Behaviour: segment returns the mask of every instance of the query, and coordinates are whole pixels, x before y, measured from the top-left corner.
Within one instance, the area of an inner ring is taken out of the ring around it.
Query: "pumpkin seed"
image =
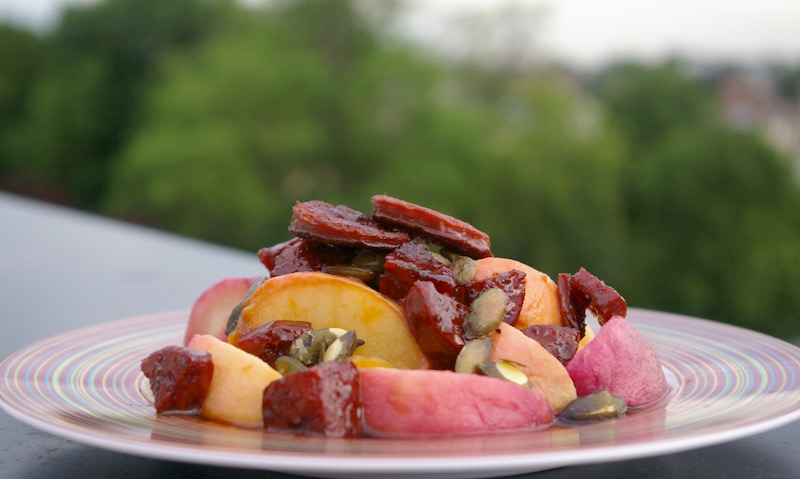
[[[348,331],[342,328],[330,327],[332,328],[327,328],[317,330],[319,331],[334,334],[337,338],[341,337],[348,332]]]
[[[465,285],[473,281],[474,278],[477,271],[477,266],[474,260],[467,256],[457,256],[451,261],[449,266],[453,274],[456,283],[460,285]]]
[[[268,278],[268,276],[264,276],[255,281],[250,287],[241,301],[235,305],[228,318],[226,325],[225,334],[231,335],[235,331],[241,317],[244,304],[252,295],[258,287],[262,285]]]
[[[438,261],[446,266],[450,267],[451,263],[451,261],[447,258],[441,254],[436,252],[431,252],[432,256]]]
[[[325,351],[338,337],[345,333],[345,330],[338,328],[325,328],[306,332],[294,340],[290,347],[290,356],[307,366],[312,366],[321,362]]]
[[[592,421],[608,419],[624,415],[627,410],[627,405],[624,400],[612,394],[607,390],[601,390],[594,393],[584,396],[578,398],[569,403],[562,411],[560,415],[561,417],[570,421]]]
[[[284,376],[307,369],[307,366],[301,362],[289,356],[279,356],[275,361],[274,365],[276,370],[283,376]]]
[[[533,388],[532,384],[526,375],[512,363],[508,361],[500,361],[498,362],[494,362],[484,363],[478,366],[478,370],[484,375],[511,382],[529,388]]]
[[[356,338],[355,330],[350,331],[340,328],[324,328],[306,332],[294,340],[290,347],[290,357],[309,367],[324,361],[343,359],[352,355],[355,349],[365,342]]]
[[[355,330],[352,330],[340,336],[331,343],[326,349],[323,354],[322,361],[331,361],[343,359],[350,357],[354,353],[355,349],[364,342],[357,340]]]
[[[334,275],[354,278],[367,283],[373,280],[376,276],[375,272],[369,269],[347,264],[340,264],[322,267],[323,272]]]
[[[470,306],[469,311],[464,320],[463,326],[465,333],[465,338],[469,340],[483,337],[491,333],[499,326],[503,319],[505,312],[507,300],[506,294],[500,288],[491,288],[478,296]]]
[[[475,339],[467,342],[463,347],[459,353],[456,360],[454,370],[458,373],[465,373],[470,374],[478,372],[479,365],[490,362],[493,342],[491,338],[485,338],[483,339]]]
[[[381,274],[384,268],[385,256],[376,252],[365,250],[363,250],[358,252],[351,262],[352,265],[356,267],[370,270],[377,276]]]

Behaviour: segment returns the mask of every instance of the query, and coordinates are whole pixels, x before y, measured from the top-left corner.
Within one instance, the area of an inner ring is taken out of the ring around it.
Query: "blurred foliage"
[[[639,304],[663,310],[687,312],[699,316],[720,319],[796,338],[798,329],[796,319],[800,278],[800,189],[790,163],[784,160],[758,136],[727,129],[716,119],[712,93],[705,84],[681,74],[681,65],[675,62],[655,68],[624,64],[608,70],[596,84],[597,94],[613,120],[628,132],[634,152],[624,174],[622,194],[628,223],[633,273],[620,277],[620,287]]]
[[[26,164],[11,154],[11,144],[19,135],[18,131],[28,114],[30,97],[33,83],[32,79],[37,78],[43,69],[45,61],[45,44],[37,37],[31,33],[16,29],[10,26],[0,25],[0,44],[7,48],[0,48],[0,177],[7,186],[9,182],[9,177],[25,170]]]
[[[7,27],[0,28],[0,57],[0,187],[21,191],[192,236],[251,250],[288,239],[288,223],[295,200],[321,199],[369,211],[369,196],[383,192],[441,210],[472,223],[491,235],[495,255],[520,259],[552,275],[585,267],[622,291],[630,305],[691,314],[729,322],[788,338],[800,337],[800,195],[790,164],[754,134],[731,131],[719,122],[711,85],[688,75],[679,61],[653,66],[622,64],[608,67],[587,88],[555,65],[512,65],[508,61],[446,61],[387,32],[403,3],[346,0],[273,2],[261,10],[248,10],[226,0],[110,0],[94,6],[68,10],[56,30],[41,37]],[[781,70],[782,89],[790,93],[795,70]]]
[[[193,0],[162,2],[158,0],[109,0],[91,8],[67,9],[59,26],[44,42],[37,56],[46,67],[40,68],[40,74],[26,79],[31,85],[25,96],[27,113],[15,127],[15,135],[3,142],[0,160],[22,166],[16,173],[18,181],[33,182],[43,195],[65,200],[84,208],[97,209],[103,208],[109,180],[109,169],[137,122],[138,108],[149,88],[149,78],[163,56],[176,49],[185,49],[207,37],[224,18],[223,13],[233,7],[226,2],[209,2]]]

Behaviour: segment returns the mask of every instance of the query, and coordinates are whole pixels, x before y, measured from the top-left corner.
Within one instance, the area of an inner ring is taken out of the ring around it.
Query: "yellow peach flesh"
[[[547,275],[521,262],[511,259],[495,257],[487,257],[475,261],[477,269],[474,280],[482,280],[515,269],[522,271],[526,274],[526,282],[525,295],[519,317],[515,326],[521,329],[533,324],[550,324],[561,325],[561,316],[558,298],[557,284]]]
[[[261,359],[242,350],[211,335],[196,335],[189,341],[189,347],[207,351],[211,354],[214,367],[212,380],[201,408],[201,416],[211,420],[229,423],[245,427],[259,427],[263,424],[262,413],[263,391],[270,382],[279,379],[281,375]]]
[[[577,397],[575,387],[565,367],[558,360],[536,341],[527,336],[519,330],[505,323],[501,323],[495,332],[490,336],[493,343],[491,361],[509,361],[516,365],[528,378],[536,390],[546,397],[553,411],[558,413],[571,401]]]
[[[401,369],[423,369],[428,367],[428,362],[408,328],[403,312],[399,305],[357,280],[318,272],[301,272],[271,278],[259,287],[244,305],[242,317],[236,330],[229,337],[229,342],[236,344],[240,334],[273,320],[309,321],[314,329],[334,327],[355,331],[358,338],[366,342],[355,351],[357,355],[379,358]]]

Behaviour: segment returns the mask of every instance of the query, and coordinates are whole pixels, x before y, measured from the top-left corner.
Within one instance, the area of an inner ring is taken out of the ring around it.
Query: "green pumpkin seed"
[[[279,356],[275,361],[274,365],[276,370],[283,376],[284,376],[307,369],[307,366],[301,362],[289,356]]]
[[[474,260],[467,256],[456,256],[451,262],[449,266],[453,274],[456,283],[460,285],[465,285],[473,281],[474,278],[477,271],[477,266]]]
[[[294,340],[290,347],[290,356],[307,366],[312,366],[321,362],[325,351],[340,335],[347,332],[339,328],[326,328],[306,332]]]
[[[347,264],[342,264],[338,265],[334,265],[323,267],[323,272],[334,275],[354,278],[367,283],[373,280],[376,276],[375,272],[369,269]]]
[[[377,276],[381,274],[384,268],[385,256],[376,252],[364,250],[358,252],[352,261],[351,264],[355,267],[366,269],[372,271]]]
[[[332,342],[325,351],[323,355],[323,361],[331,361],[344,359],[352,356],[357,347],[365,343],[362,341],[357,339],[356,336],[355,330],[352,330],[342,335]]]
[[[352,355],[355,349],[365,342],[356,338],[355,330],[349,331],[339,328],[324,328],[306,332],[294,340],[290,347],[290,357],[309,367],[322,362],[346,358]]]
[[[225,334],[231,335],[235,331],[241,317],[244,304],[252,295],[258,287],[262,285],[269,277],[265,276],[260,278],[251,285],[244,297],[240,302],[235,305],[228,318],[226,325]]]
[[[531,389],[533,385],[525,374],[511,362],[507,361],[500,361],[498,362],[494,362],[484,363],[478,366],[478,370],[484,375],[511,382]]]
[[[500,288],[491,288],[480,295],[473,301],[465,318],[463,325],[465,333],[465,338],[469,340],[483,337],[493,332],[499,326],[503,319],[505,312],[507,300],[506,294]]]
[[[453,262],[456,258],[460,256],[459,254],[449,250],[443,248],[439,250],[439,254],[443,257],[449,262]]]
[[[465,373],[470,374],[478,372],[479,365],[490,362],[493,342],[491,338],[485,338],[472,340],[467,342],[458,354],[455,365],[454,371],[458,373]]]
[[[607,390],[602,390],[591,394],[577,398],[568,404],[561,412],[560,417],[570,421],[593,421],[613,418],[624,415],[627,410],[627,405],[624,400],[612,394]]]

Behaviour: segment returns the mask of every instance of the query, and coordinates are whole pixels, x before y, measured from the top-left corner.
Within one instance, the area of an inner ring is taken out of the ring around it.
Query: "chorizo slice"
[[[420,348],[425,354],[435,369],[453,369],[458,355],[465,343],[463,327],[464,318],[468,312],[468,308],[449,295],[440,293],[432,282],[426,281],[415,281],[402,303],[404,313],[410,329]]]
[[[438,244],[448,249],[475,259],[492,256],[489,236],[468,223],[435,210],[385,195],[376,195],[371,198],[372,206],[372,218],[381,223],[401,229]]]
[[[206,351],[180,346],[170,345],[152,353],[140,363],[143,374],[150,380],[150,385],[154,398],[154,406],[158,414],[173,412],[192,412],[200,409],[208,391],[214,372],[214,366],[211,355]]]
[[[581,267],[578,272],[573,275],[570,280],[572,289],[572,294],[579,299],[580,304],[588,304],[588,307],[597,318],[601,326],[612,317],[617,315],[625,318],[627,311],[627,304],[624,298],[613,288]]]
[[[585,320],[587,307],[596,316],[601,326],[612,317],[616,315],[625,317],[627,310],[627,304],[624,298],[613,288],[583,268],[573,275],[562,273],[558,274],[558,293],[563,325],[579,329],[581,339],[585,332]]]
[[[402,300],[416,281],[423,280],[432,282],[440,293],[456,296],[456,284],[451,270],[433,256],[426,246],[412,240],[402,245],[386,256],[384,266],[384,271],[379,279],[379,291],[383,294],[398,301]]]
[[[332,247],[325,244],[310,241],[300,238],[294,238],[277,256],[274,260],[274,265],[270,272],[272,277],[275,277],[296,272],[315,271],[323,271],[326,267],[342,263],[346,260],[346,255],[340,248]]]
[[[411,239],[405,232],[390,231],[382,227],[367,215],[343,205],[334,205],[322,201],[314,200],[305,202],[298,202],[294,207],[289,229],[295,236],[320,243],[380,250],[391,250]]]

